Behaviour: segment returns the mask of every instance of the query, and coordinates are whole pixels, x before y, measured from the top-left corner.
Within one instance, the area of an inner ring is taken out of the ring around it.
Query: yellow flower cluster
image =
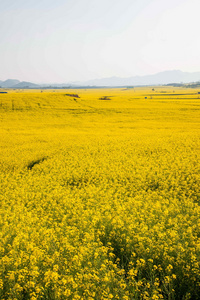
[[[0,222],[0,299],[5,300],[58,300],[94,300],[117,299],[121,300],[144,299],[200,299],[200,136],[200,101],[197,90],[173,89],[169,87],[157,87],[153,92],[150,88],[61,91],[11,91],[0,95]],[[69,94],[78,94],[80,98],[75,98]]]

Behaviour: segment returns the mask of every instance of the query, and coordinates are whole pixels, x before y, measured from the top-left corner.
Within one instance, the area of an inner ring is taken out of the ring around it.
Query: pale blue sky
[[[82,81],[90,79],[114,76],[126,77],[138,75],[150,74],[166,70],[178,69],[191,72],[200,70],[200,39],[199,35],[200,21],[200,0],[56,0],[0,0],[0,81],[9,78],[15,78],[21,80],[37,82],[63,82]]]

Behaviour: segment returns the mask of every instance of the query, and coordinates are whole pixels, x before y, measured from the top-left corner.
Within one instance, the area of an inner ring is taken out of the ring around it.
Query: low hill
[[[12,87],[17,84],[21,82],[20,81],[15,79],[8,79],[4,81],[1,81],[0,83],[1,87],[5,88],[9,88]]]
[[[39,85],[29,82],[28,82],[22,81],[24,82],[20,82],[11,87],[14,88],[25,88],[23,89],[28,88],[39,88]]]

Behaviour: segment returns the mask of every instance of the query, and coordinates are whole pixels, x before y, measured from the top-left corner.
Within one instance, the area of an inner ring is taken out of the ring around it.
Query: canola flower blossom
[[[200,299],[200,150],[200,101],[197,90],[167,87],[157,87],[153,92],[151,88],[48,91],[10,91],[0,96],[0,223],[0,299],[9,300],[69,299],[73,300],[136,299]],[[74,98],[72,94],[78,94],[79,98]]]

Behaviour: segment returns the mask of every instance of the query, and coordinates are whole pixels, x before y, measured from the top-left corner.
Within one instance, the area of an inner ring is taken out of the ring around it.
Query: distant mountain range
[[[166,71],[154,74],[153,75],[139,76],[130,77],[126,78],[114,77],[98,79],[86,81],[82,83],[78,83],[80,84],[88,86],[131,86],[152,85],[164,85],[172,83],[187,83],[200,81],[200,72],[195,72],[191,73],[187,72],[183,72],[178,70],[175,70],[171,71]]]
[[[21,82],[15,79],[9,79],[4,81],[0,81],[0,87],[5,88],[14,88],[18,89],[35,88],[67,88],[72,87],[70,88],[83,87],[114,87],[121,86],[119,87],[127,86],[162,85],[166,85],[172,83],[185,83],[200,82],[200,72],[184,72],[177,70],[173,70],[171,71],[166,71],[158,73],[152,75],[140,76],[129,77],[127,78],[113,77],[98,79],[90,80],[83,82],[64,83],[58,84],[37,84],[30,82],[24,82],[26,81]]]

